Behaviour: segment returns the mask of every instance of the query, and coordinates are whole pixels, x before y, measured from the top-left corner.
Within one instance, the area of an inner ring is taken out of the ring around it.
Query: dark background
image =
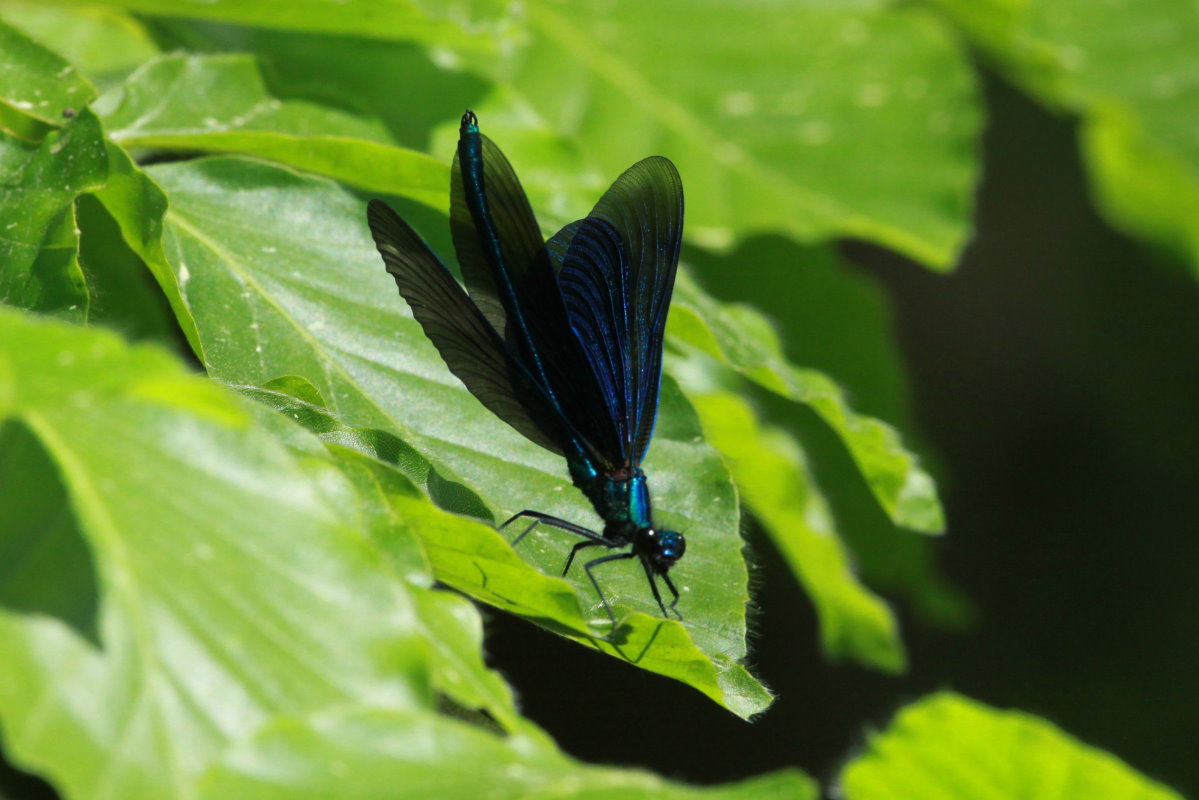
[[[516,685],[525,713],[548,729],[567,751],[589,761],[642,765],[676,778],[701,782],[734,779],[793,764],[827,781],[862,743],[863,731],[882,728],[897,708],[931,691],[948,687],[985,703],[1037,713],[1185,793],[1199,791],[1199,762],[1187,733],[1199,717],[1199,626],[1195,596],[1199,470],[1199,291],[1192,276],[1108,228],[1093,210],[1077,153],[1075,120],[1046,112],[991,76],[985,76],[989,118],[975,239],[955,273],[941,277],[885,251],[847,242],[841,251],[854,270],[877,281],[890,301],[905,366],[912,422],[943,492],[950,534],[932,543],[937,568],[973,604],[973,622],[965,630],[941,624],[907,594],[895,595],[911,669],[898,677],[826,662],[820,652],[813,608],[752,521],[745,530],[757,563],[752,666],[780,697],[773,709],[747,725],[685,687],[575,646],[513,618],[490,614],[488,658]],[[804,250],[765,238],[748,242],[724,262],[752,256],[764,279],[792,280],[804,263],[770,262],[760,254]],[[847,471],[816,424],[801,416],[783,421],[801,435],[832,485]],[[866,494],[828,491],[844,530],[881,525]],[[44,784],[0,769],[0,793],[17,799],[52,795]],[[722,260],[713,257],[698,272],[712,290],[740,299],[717,279]],[[829,370],[852,387],[856,376],[838,374],[831,356]],[[892,402],[894,413],[906,418],[903,400]],[[911,533],[887,531],[898,543]]]

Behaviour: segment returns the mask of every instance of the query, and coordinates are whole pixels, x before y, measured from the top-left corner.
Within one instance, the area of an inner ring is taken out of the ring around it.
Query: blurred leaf
[[[803,453],[794,439],[780,429],[760,427],[749,404],[729,392],[693,392],[688,395],[700,416],[708,440],[724,454],[743,499],[771,537],[816,607],[824,652],[834,658],[848,658],[893,672],[903,668],[904,658],[896,624],[888,606],[859,582],[822,498],[814,489]]]
[[[262,157],[328,176],[362,188],[409,197],[438,209],[447,209],[448,165],[423,154],[391,145],[387,131],[376,122],[302,101],[281,101],[267,94],[254,59],[238,55],[198,56],[166,55],[149,63],[95,104],[114,141],[128,148],[156,148],[169,150],[235,152]]]
[[[734,250],[719,254],[693,247],[683,255],[693,275],[706,291],[722,301],[751,304],[768,318],[777,331],[786,360],[829,374],[845,391],[858,411],[890,422],[907,434],[911,432],[908,392],[902,359],[895,337],[895,320],[885,290],[873,277],[840,257],[832,245],[804,246],[782,236],[759,236],[744,240]]]
[[[793,769],[734,784],[702,788],[671,784],[647,772],[587,767],[551,751],[525,752],[496,737],[435,715],[393,710],[361,712],[334,711],[305,717],[283,718],[229,752],[222,764],[207,775],[200,798],[270,800],[335,797],[350,800],[370,798],[504,798],[598,800],[605,798],[683,800],[813,800],[819,795],[814,783]],[[297,775],[295,764],[337,764],[337,769],[309,769]]]
[[[212,20],[268,28],[352,35],[389,40],[417,41],[444,47],[454,46],[470,52],[491,53],[510,39],[508,18],[511,0],[467,0],[449,5],[431,0],[295,0],[281,4],[272,0],[108,0],[110,5],[141,13]]]
[[[53,125],[62,124],[64,108],[79,110],[95,96],[95,89],[69,62],[34,41],[18,30],[0,20],[0,51],[5,59],[0,70],[0,101],[25,115]]]
[[[127,72],[157,54],[157,49],[142,24],[130,15],[114,9],[98,6],[68,8],[44,2],[4,0],[0,4],[0,17],[29,36],[68,60],[93,80],[108,78]]]
[[[100,650],[54,619],[0,610],[0,659],[6,666],[0,701],[8,750],[18,763],[49,775],[69,797],[174,797],[232,740],[279,712],[297,713],[344,701],[399,709],[428,704],[426,645],[416,624],[414,602],[383,556],[359,534],[360,501],[336,471],[313,459],[296,458],[254,424],[237,401],[208,381],[192,376],[158,350],[127,347],[113,336],[0,311],[0,390],[5,416],[24,425],[58,467],[70,510],[98,568]],[[13,542],[21,520],[0,516],[0,539]]]
[[[1140,775],[1111,754],[1079,743],[1042,718],[1020,712],[1003,712],[951,693],[931,695],[901,711],[886,732],[871,739],[866,753],[854,759],[842,773],[840,795],[849,800],[884,800],[950,798],[957,800],[986,800],[1017,797],[1027,800],[1107,799],[1182,800],[1179,794]]]
[[[299,98],[384,122],[394,142],[448,158],[453,149],[430,149],[430,134],[435,126],[458,119],[463,109],[474,107],[491,86],[480,76],[455,69],[450,51],[434,50],[409,42],[364,39],[359,37],[242,27],[190,20],[155,18],[148,22],[165,49],[185,49],[200,53],[253,54],[261,66],[271,93],[280,98]]]
[[[535,120],[576,141],[602,177],[616,175],[637,159],[656,152],[676,160],[687,189],[688,236],[695,242],[724,245],[752,232],[783,231],[805,240],[851,236],[880,242],[940,269],[951,267],[967,234],[977,167],[972,152],[980,121],[972,75],[960,52],[937,19],[918,8],[881,2],[831,3],[821,0],[779,4],[707,2],[700,11],[683,1],[630,4],[538,0],[527,5],[530,40],[504,60],[470,62],[497,81],[501,95],[477,108],[492,137],[503,142],[519,171],[544,162],[541,151],[510,138],[511,129],[535,127]],[[585,186],[566,204],[539,196],[537,208],[575,207],[575,217],[590,207],[591,189]]]
[[[752,5],[709,2],[699,14],[677,2],[648,4],[557,3],[541,0],[526,8],[527,41],[499,58],[437,48],[429,58],[411,47],[391,48],[370,42],[198,25],[168,26],[188,46],[253,52],[263,59],[272,82],[290,93],[385,119],[400,142],[438,154],[451,152],[462,108],[478,110],[484,129],[510,156],[537,209],[559,223],[582,216],[612,179],[639,158],[658,152],[678,162],[687,190],[689,239],[720,246],[756,231],[784,231],[807,240],[851,236],[876,240],[940,267],[950,266],[967,233],[976,166],[972,148],[979,123],[974,84],[957,48],[928,13],[881,3]],[[409,103],[395,104],[398,80]]]
[[[253,161],[218,158],[154,166],[149,172],[171,199],[164,235],[166,261],[182,305],[195,326],[197,351],[214,377],[254,386],[288,374],[311,380],[334,414],[352,428],[377,428],[393,434],[429,461],[441,479],[466,486],[486,503],[493,521],[529,507],[600,528],[596,514],[568,481],[564,462],[507,428],[481,406],[448,371],[394,289],[368,239],[361,202],[326,182]],[[620,634],[633,643],[650,642],[660,653],[633,652],[638,659],[677,661],[681,652],[690,651],[688,672],[719,683],[722,702],[743,717],[761,710],[770,698],[738,663],[745,655],[744,607],[748,598],[734,489],[718,455],[700,441],[700,429],[682,395],[668,382],[664,387],[661,423],[646,469],[653,483],[660,522],[689,533],[688,560],[673,574],[684,595],[685,626],[661,621],[638,563],[613,564],[601,574],[607,595],[621,615],[635,609],[645,613],[627,618]],[[566,537],[544,530],[522,544],[521,553],[547,574],[559,572],[566,553]],[[581,569],[568,577],[598,613],[598,600]],[[538,610],[548,621],[565,612],[560,607]],[[688,636],[707,658],[697,666]],[[470,567],[470,582],[486,582],[487,576]],[[447,504],[449,510],[476,514],[478,509]]]
[[[88,292],[78,261],[78,234],[75,223],[74,202],[78,194],[99,187],[105,178],[107,159],[98,120],[86,109],[62,129],[48,134],[36,151],[29,152],[0,133],[0,149],[9,172],[0,178],[0,302],[80,320],[87,318]]]
[[[705,289],[724,300],[749,303],[770,317],[788,361],[827,373],[840,385],[856,410],[886,420],[902,431],[910,444],[913,434],[901,361],[894,338],[894,322],[881,288],[867,275],[841,260],[830,246],[804,247],[782,237],[749,238],[728,254],[716,254],[692,247],[684,256]],[[925,623],[961,628],[970,614],[965,599],[935,573],[931,541],[896,530],[894,521],[874,510],[875,503],[839,432],[829,432],[816,414],[798,410],[785,396],[761,393],[755,398],[759,414],[797,436],[815,473],[813,488],[828,502],[840,536],[854,556],[854,565],[868,586],[911,601],[909,606]]]
[[[1015,3],[1008,0],[933,0],[1010,78],[1048,103],[1083,116],[1082,141],[1097,200],[1113,224],[1156,243],[1199,268],[1199,139],[1193,133],[1199,126],[1199,17],[1191,0],[1149,0],[1105,3],[1101,9],[1084,0],[1063,0]]]
[[[791,365],[784,357],[776,334],[767,319],[749,306],[722,304],[705,294],[688,274],[680,271],[668,325],[669,341],[677,346],[693,347],[723,362],[756,383],[784,397],[809,406],[841,437],[878,502],[896,524],[923,532],[938,533],[944,529],[943,513],[931,478],[903,446],[895,430],[880,421],[857,414],[847,404],[839,387],[823,374]]]

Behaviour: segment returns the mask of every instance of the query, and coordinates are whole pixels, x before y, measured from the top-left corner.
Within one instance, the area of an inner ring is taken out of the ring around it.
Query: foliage
[[[773,698],[748,667],[746,608],[752,601],[740,525],[752,513],[816,605],[826,655],[893,672],[905,656],[893,610],[855,571],[855,554],[825,498],[847,487],[818,479],[796,433],[762,419],[758,392],[812,412],[838,440],[897,538],[941,533],[945,523],[933,480],[893,425],[854,409],[856,381],[801,366],[760,311],[716,299],[683,268],[672,310],[660,422],[647,465],[662,521],[688,534],[689,554],[677,571],[684,621],[661,619],[633,563],[604,577],[622,623],[610,633],[585,578],[558,575],[566,544],[545,532],[512,549],[493,526],[526,507],[594,525],[596,518],[555,458],[499,423],[452,378],[392,287],[365,232],[364,197],[386,195],[444,256],[452,122],[469,105],[516,164],[546,227],[581,215],[622,168],[653,151],[671,155],[685,178],[689,244],[715,252],[764,230],[809,244],[810,268],[843,269],[822,243],[848,235],[895,249],[935,270],[950,269],[969,234],[981,102],[959,37],[965,34],[1047,97],[1091,113],[1087,137],[1101,197],[1119,222],[1193,256],[1187,204],[1175,216],[1127,204],[1124,189],[1158,191],[1126,164],[1142,150],[1191,198],[1191,153],[1163,109],[1134,94],[1097,95],[1104,77],[1081,68],[1070,82],[1044,65],[1044,41],[1073,40],[1072,17],[1024,17],[1010,9],[878,2],[777,5],[556,3],[306,2],[130,0],[97,5],[0,2],[0,441],[0,716],[8,759],[47,778],[64,797],[514,796],[817,797],[816,782],[792,769],[704,791],[638,771],[579,764],[522,715],[505,681],[482,661],[482,616],[465,595],[633,666],[682,682],[743,719],[766,711]],[[1035,781],[1048,751],[1111,771],[1087,796],[1166,792],[1038,722],[942,697],[921,702],[844,771],[847,798],[929,796],[941,776],[904,767],[928,748],[929,730],[967,744],[973,736],[1010,735],[1025,748],[1011,780]],[[866,336],[874,374],[899,374],[886,337],[885,308],[865,307],[866,324],[831,317],[826,336]],[[965,750],[957,767],[962,785],[977,785],[985,769]],[[920,572],[898,579],[912,597],[933,591]]]

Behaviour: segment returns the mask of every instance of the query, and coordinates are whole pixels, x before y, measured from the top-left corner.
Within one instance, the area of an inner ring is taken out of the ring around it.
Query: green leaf
[[[715,254],[694,247],[684,254],[692,273],[706,289],[723,300],[748,303],[768,315],[779,336],[788,361],[829,374],[851,399],[856,411],[883,419],[904,432],[904,439],[911,447],[913,433],[902,364],[893,338],[894,324],[885,294],[872,278],[842,261],[828,245],[805,247],[779,236],[751,238],[729,253]],[[817,469],[819,490],[828,503],[842,538],[853,554],[855,566],[866,584],[889,595],[904,597],[923,622],[961,628],[970,611],[965,600],[937,576],[932,560],[933,541],[897,531],[892,520],[876,509],[868,487],[839,437],[812,412],[797,409],[785,397],[756,392],[761,416],[797,435],[808,459]]]
[[[432,464],[441,479],[466,486],[485,503],[491,523],[530,507],[598,528],[602,525],[582,496],[570,486],[563,460],[533,445],[487,412],[450,373],[396,294],[366,234],[362,203],[329,183],[250,160],[215,158],[152,167],[150,173],[171,198],[164,233],[165,252],[182,305],[195,326],[197,351],[212,375],[236,384],[257,385],[285,375],[303,376],[315,386],[331,412],[351,428],[377,428],[396,436]],[[625,658],[684,662],[686,672],[719,687],[720,702],[744,717],[763,709],[770,697],[739,663],[745,654],[744,606],[748,599],[735,491],[719,456],[700,440],[700,428],[685,400],[671,382],[665,382],[658,435],[645,466],[654,489],[659,521],[689,534],[688,560],[672,574],[684,595],[680,608],[687,625],[662,621],[638,564],[623,561],[601,572],[605,591],[621,617],[632,611],[618,636],[651,649],[625,650]],[[560,571],[570,540],[544,530],[522,544],[520,553],[548,575]],[[589,605],[589,615],[602,615],[594,591],[580,569],[568,577]],[[556,605],[536,612],[550,621],[570,612]],[[481,586],[489,578],[471,566],[470,581]],[[478,509],[446,503],[449,510],[476,514]]]
[[[0,150],[10,172],[0,178],[0,302],[80,320],[87,318],[88,292],[78,261],[78,234],[75,223],[74,202],[78,195],[102,185],[107,171],[107,158],[98,120],[86,109],[62,129],[48,134],[36,151],[28,152],[14,141],[0,134]]]
[[[0,64],[0,101],[25,115],[53,125],[63,124],[63,110],[70,108],[78,111],[95,96],[95,89],[68,61],[37,43],[15,28],[0,20],[0,52],[5,60]]]
[[[1082,139],[1085,157],[1101,209],[1116,226],[1147,239],[1199,267],[1199,140],[1193,134],[1199,123],[1199,86],[1193,78],[1199,67],[1199,18],[1189,0],[1155,0],[1097,5],[1079,0],[1016,3],[1009,0],[934,0],[938,5],[1009,77],[1051,105],[1068,109],[1083,116]]]
[[[6,665],[0,700],[7,745],[16,762],[50,776],[69,797],[175,797],[230,741],[279,712],[299,713],[342,701],[398,709],[430,704],[426,642],[416,622],[418,608],[386,558],[360,533],[360,499],[338,471],[315,459],[296,457],[254,423],[240,401],[152,348],[129,348],[114,336],[0,311],[0,407],[11,424],[21,425],[54,464],[75,525],[90,552],[98,577],[98,648],[51,617],[0,609],[0,661]],[[25,535],[18,518],[0,516],[0,542]],[[38,564],[31,559],[5,577],[11,581]]]
[[[222,764],[207,774],[200,800],[270,800],[337,797],[352,800],[371,798],[450,798],[473,797],[501,800],[506,798],[596,800],[608,798],[690,800],[816,800],[819,791],[813,782],[793,769],[730,785],[701,788],[672,784],[642,771],[587,767],[551,751],[529,752],[484,732],[434,715],[400,711],[332,712],[280,719],[228,753]],[[295,770],[295,764],[331,764],[338,768]]]
[[[782,231],[805,240],[850,236],[881,242],[938,268],[951,267],[967,235],[977,166],[972,151],[980,123],[975,85],[962,53],[939,21],[921,9],[879,2],[831,3],[821,0],[782,4],[706,3],[701,14],[685,1],[611,5],[597,0],[567,4],[539,0],[528,4],[529,42],[505,60],[473,63],[496,80],[499,94],[476,108],[491,137],[502,142],[520,171],[544,162],[540,152],[510,138],[508,126],[526,128],[540,120],[552,130],[576,140],[596,173],[611,177],[648,153],[662,153],[677,162],[687,190],[688,237],[703,244],[726,244],[753,231]],[[538,195],[536,207],[589,207],[587,197],[576,194],[563,203]]]
[[[809,406],[841,437],[878,502],[896,524],[923,532],[938,533],[944,529],[943,513],[931,478],[903,446],[896,431],[881,421],[857,414],[849,406],[838,386],[823,374],[791,365],[783,356],[778,338],[767,319],[749,306],[720,303],[704,293],[686,273],[680,271],[668,326],[669,342],[677,347],[696,349],[723,362],[756,383],[784,397]]]
[[[1003,712],[951,693],[934,694],[901,711],[886,732],[872,739],[866,752],[851,762],[841,775],[841,795],[850,800],[948,799],[959,800],[996,800],[1018,797],[1027,800],[1070,800],[1074,798],[1135,800],[1182,800],[1179,794],[1141,775],[1110,754],[1079,743],[1047,721],[1021,712]]]
[[[449,5],[432,0],[341,0],[333,4],[325,0],[296,0],[281,4],[273,0],[206,0],[181,4],[176,0],[113,0],[108,4],[137,12],[202,19],[268,28],[336,34],[350,34],[375,39],[417,41],[444,47],[452,46],[474,52],[491,53],[510,38],[508,18],[510,11],[510,0],[467,0]]]
[[[307,102],[278,100],[267,93],[254,58],[238,55],[198,56],[168,55],[150,62],[95,104],[113,140],[126,147],[192,151],[234,152],[258,156],[324,175],[361,188],[408,197],[440,210],[448,210],[447,191],[449,171],[446,163],[417,152],[394,146],[386,130],[376,122]]]
[[[188,46],[255,52],[276,84],[296,95],[383,118],[401,142],[439,154],[452,152],[461,108],[475,108],[487,133],[511,157],[536,209],[559,223],[582,216],[615,176],[641,157],[658,152],[677,161],[687,190],[687,238],[697,243],[723,245],[756,231],[781,231],[809,240],[848,235],[880,241],[941,268],[951,265],[966,236],[977,167],[972,147],[980,124],[976,88],[963,56],[937,20],[921,10],[878,3],[706,4],[701,15],[682,2],[608,5],[594,0],[570,5],[538,0],[518,20],[529,29],[523,44],[499,58],[437,48],[430,58],[415,50],[346,39],[195,26],[168,25]],[[395,103],[395,75],[403,75],[405,104]],[[663,31],[669,31],[671,47],[661,47]]]
[[[804,456],[796,441],[781,429],[760,427],[748,403],[730,392],[691,392],[688,396],[700,416],[706,438],[724,454],[744,501],[760,521],[813,601],[819,619],[823,651],[835,658],[848,658],[895,672],[903,668],[904,658],[895,620],[886,604],[859,583],[823,500],[814,487]]]
[[[683,255],[692,275],[708,293],[723,301],[750,304],[767,316],[778,333],[787,360],[829,374],[852,398],[856,410],[888,421],[905,432],[911,430],[907,378],[894,333],[896,322],[889,297],[880,282],[840,257],[833,245],[804,246],[782,236],[758,236],[741,242],[737,248],[724,254],[691,247]]]
[[[5,0],[0,5],[0,15],[10,24],[67,59],[94,80],[107,78],[127,72],[157,54],[157,49],[142,23],[130,15],[111,8],[92,6],[70,9],[41,2]]]
[[[625,628],[616,642],[596,637],[582,612],[577,594],[564,580],[544,574],[522,560],[494,528],[412,501],[414,484],[445,505],[473,510],[481,500],[467,489],[444,479],[424,457],[400,440],[382,431],[349,428],[327,410],[317,387],[294,375],[268,382],[263,388],[239,387],[243,392],[320,435],[343,463],[366,464],[397,511],[418,532],[438,580],[493,606],[530,618],[579,643],[635,663],[640,668],[682,681],[744,717],[762,709],[769,699],[742,667],[725,659],[714,665],[692,643],[680,625],[638,615],[636,623]],[[397,542],[384,536],[379,541],[386,551],[393,552]]]

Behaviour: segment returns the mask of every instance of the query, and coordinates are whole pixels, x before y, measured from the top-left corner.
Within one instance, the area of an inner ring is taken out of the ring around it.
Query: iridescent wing
[[[660,386],[664,329],[677,269],[683,222],[683,193],[679,173],[668,159],[653,156],[632,166],[614,182],[587,218],[564,228],[548,245],[549,252],[560,264],[557,275],[569,322],[593,372],[620,442],[624,463],[635,466],[641,462],[654,431]]]

